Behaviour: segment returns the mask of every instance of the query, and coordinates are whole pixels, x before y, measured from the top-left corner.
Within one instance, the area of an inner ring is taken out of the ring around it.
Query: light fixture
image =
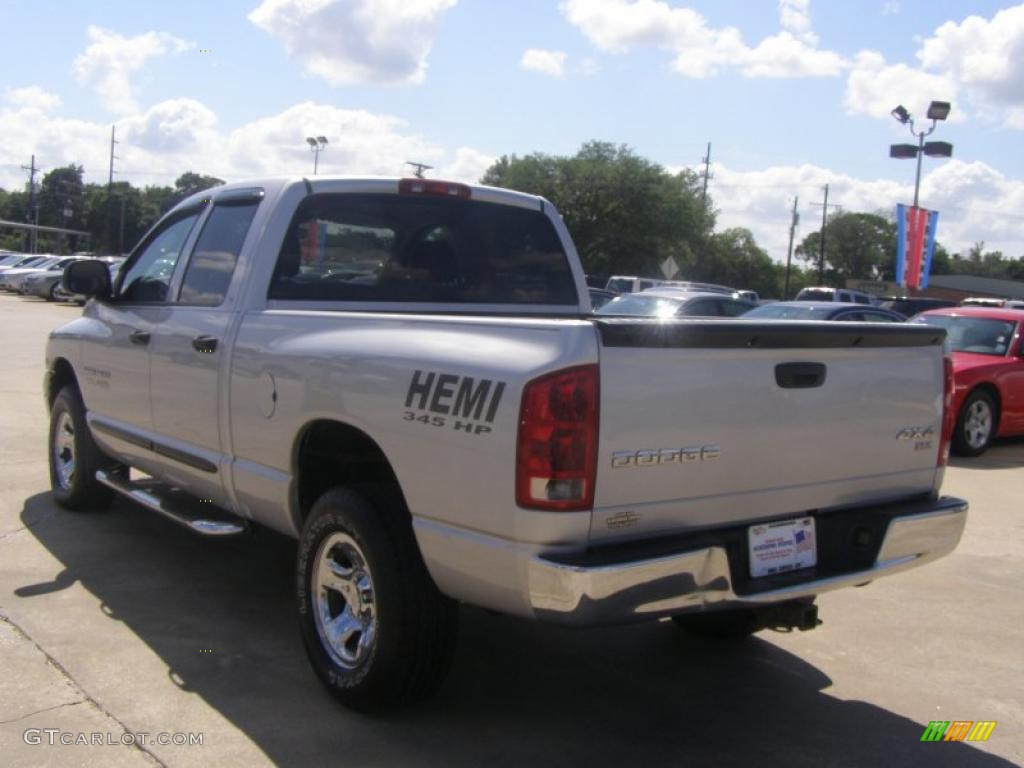
[[[919,149],[918,146],[911,144],[894,144],[890,146],[890,157],[898,159],[911,159],[916,157]]]
[[[891,115],[896,119],[903,124],[909,123],[911,116],[907,109],[903,105],[899,105],[891,111]]]
[[[927,112],[927,117],[930,119],[939,121],[946,120],[950,112],[951,107],[950,102],[932,101]]]
[[[930,141],[923,144],[923,151],[926,156],[935,157],[952,157],[953,144],[942,141]]]

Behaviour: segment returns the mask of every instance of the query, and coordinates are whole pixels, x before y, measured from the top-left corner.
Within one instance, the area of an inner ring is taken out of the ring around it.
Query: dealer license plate
[[[816,565],[816,550],[815,521],[813,517],[802,518],[755,525],[748,528],[748,541],[750,573],[753,578],[806,568]]]

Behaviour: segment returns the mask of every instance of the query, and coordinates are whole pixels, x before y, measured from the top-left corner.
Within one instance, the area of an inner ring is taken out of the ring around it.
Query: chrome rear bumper
[[[736,592],[725,546],[706,546],[668,555],[594,564],[534,556],[528,563],[529,599],[536,617],[545,621],[581,626],[628,622],[705,609],[763,605],[815,595],[844,587],[859,585],[930,562],[951,552],[960,540],[967,517],[968,503],[961,499],[946,497],[935,500],[914,502],[885,508],[891,516],[873,566],[863,569],[825,576],[810,575],[801,581],[799,571],[787,574],[784,585]]]

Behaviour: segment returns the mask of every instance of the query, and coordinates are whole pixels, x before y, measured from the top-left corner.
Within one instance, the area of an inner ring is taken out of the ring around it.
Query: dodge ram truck
[[[815,596],[919,566],[950,552],[961,538],[968,503],[940,495],[952,427],[950,359],[943,329],[921,325],[594,317],[580,262],[560,215],[544,198],[499,189],[422,179],[265,179],[216,187],[181,202],[147,233],[114,279],[102,262],[76,261],[63,276],[66,290],[90,297],[81,316],[51,333],[46,352],[45,397],[50,416],[48,452],[54,498],[69,510],[98,509],[120,494],[204,536],[228,536],[262,525],[297,539],[294,605],[307,654],[322,683],[350,708],[377,711],[421,699],[438,686],[453,655],[460,602],[539,621],[584,627],[669,617],[685,631],[720,637],[818,624]]]

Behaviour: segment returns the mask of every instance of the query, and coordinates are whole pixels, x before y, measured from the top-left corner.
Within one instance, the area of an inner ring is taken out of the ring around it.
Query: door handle
[[[216,349],[218,343],[218,339],[212,336],[204,335],[195,337],[192,341],[192,345],[195,350],[204,353],[213,353]]]
[[[776,382],[780,387],[793,389],[806,388],[816,388],[822,386],[826,379],[826,365],[818,363],[786,363],[777,365],[775,369]]]
[[[151,335],[148,331],[138,330],[133,330],[129,336],[131,343],[138,345],[145,346],[149,344]]]

